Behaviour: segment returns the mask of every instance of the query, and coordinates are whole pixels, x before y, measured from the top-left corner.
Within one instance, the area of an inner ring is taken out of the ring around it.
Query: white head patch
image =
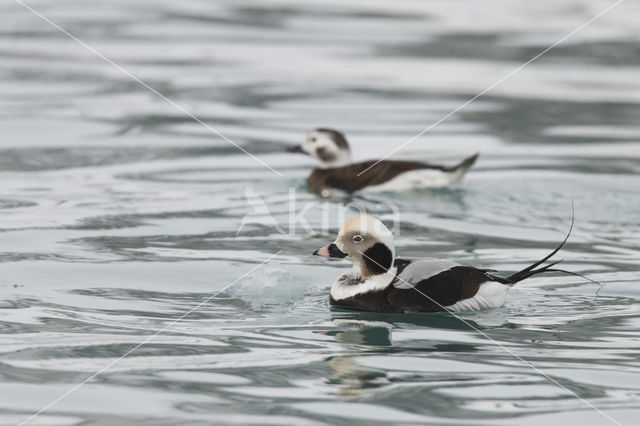
[[[344,166],[351,162],[351,157],[348,144],[343,134],[337,131],[329,129],[318,129],[309,133],[301,147],[304,152],[318,159],[321,164],[320,168],[328,168]]]
[[[346,234],[352,233],[356,233],[369,236],[385,245],[392,252],[392,258],[395,258],[394,237],[390,230],[379,220],[370,216],[366,216],[362,215],[351,219],[344,224],[340,232],[336,241],[337,247],[342,249],[338,243]]]

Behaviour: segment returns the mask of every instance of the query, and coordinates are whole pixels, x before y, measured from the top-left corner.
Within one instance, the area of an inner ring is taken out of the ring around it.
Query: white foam
[[[304,296],[307,290],[307,286],[297,280],[278,262],[273,261],[262,267],[249,275],[230,287],[225,292],[233,297],[238,298],[249,304],[255,309],[263,308],[269,305],[282,305],[295,300],[301,300]]]

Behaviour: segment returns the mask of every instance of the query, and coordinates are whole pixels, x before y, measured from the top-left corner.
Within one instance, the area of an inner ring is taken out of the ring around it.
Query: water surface
[[[318,200],[302,183],[314,162],[282,152],[315,126],[334,127],[345,131],[359,160],[385,155],[613,3],[609,2],[441,1],[350,2],[250,1],[33,1],[28,4],[277,170],[279,176],[16,3],[7,0],[0,5],[0,407],[0,424],[17,424],[229,284],[243,277],[210,301],[34,419],[31,424],[178,424],[335,425],[404,424],[470,425],[615,424],[583,401],[625,425],[635,424],[640,413],[640,43],[637,27],[640,5],[627,1],[393,156],[450,164],[477,151],[482,155],[462,188],[360,197],[353,200],[377,216],[391,220],[393,204],[401,211],[396,251],[404,256],[436,256],[508,273],[544,256],[564,238],[575,203],[576,227],[562,254],[564,267],[605,283],[602,287],[573,276],[550,276],[531,279],[516,286],[501,309],[461,315],[381,315],[329,309],[328,286],[348,265],[309,256],[312,250],[331,241],[339,229],[340,202]],[[311,202],[305,217],[313,230],[290,226],[290,186],[295,190],[298,211]],[[264,202],[272,217],[256,216],[253,201]],[[279,252],[271,262],[249,272]],[[325,211],[330,225],[322,228]]]

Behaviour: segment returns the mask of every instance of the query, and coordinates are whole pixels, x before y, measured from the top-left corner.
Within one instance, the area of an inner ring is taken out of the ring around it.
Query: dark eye
[[[312,142],[316,142],[316,137],[311,137],[310,140]]]
[[[360,235],[355,235],[352,237],[352,241],[357,244],[362,243],[360,242],[364,241],[364,237]]]

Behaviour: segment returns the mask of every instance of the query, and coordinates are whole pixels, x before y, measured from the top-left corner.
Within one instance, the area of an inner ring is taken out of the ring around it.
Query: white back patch
[[[386,273],[373,276],[368,278],[357,284],[349,283],[354,281],[351,274],[344,274],[338,277],[332,286],[330,293],[333,299],[337,301],[374,291],[380,291],[388,287],[395,277],[397,268],[393,267],[386,272]]]
[[[405,267],[398,277],[399,279],[394,283],[394,287],[401,289],[408,289],[413,287],[422,280],[427,279],[452,268],[460,265],[454,262],[446,260],[434,258],[422,258],[422,259],[414,261]]]
[[[476,311],[489,308],[496,308],[502,306],[510,286],[493,281],[489,281],[480,285],[477,293],[472,297],[461,300],[452,305],[444,306],[450,311]]]

